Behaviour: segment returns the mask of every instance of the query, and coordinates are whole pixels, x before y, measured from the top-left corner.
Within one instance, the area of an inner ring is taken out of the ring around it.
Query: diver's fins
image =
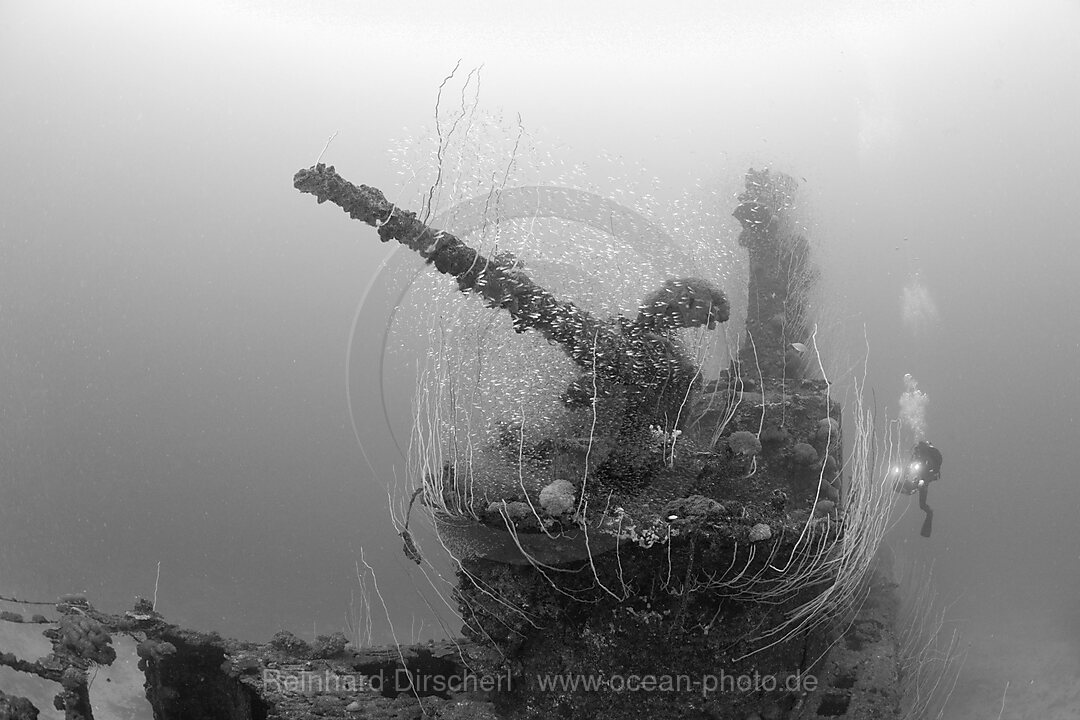
[[[931,537],[933,513],[928,510],[925,515],[924,521],[922,525],[920,533],[922,537],[927,538]]]

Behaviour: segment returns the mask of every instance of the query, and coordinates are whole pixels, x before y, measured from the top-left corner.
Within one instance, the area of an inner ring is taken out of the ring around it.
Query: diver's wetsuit
[[[930,537],[932,530],[933,510],[926,502],[928,494],[928,483],[924,483],[918,490],[919,496],[919,508],[924,511],[925,516],[920,535],[926,537]]]
[[[919,463],[919,468],[913,480],[918,483],[919,507],[924,512],[925,517],[920,534],[924,537],[930,537],[932,530],[933,511],[927,503],[929,483],[940,479],[940,470],[943,460],[941,452],[928,441],[919,441],[912,450],[912,463]]]

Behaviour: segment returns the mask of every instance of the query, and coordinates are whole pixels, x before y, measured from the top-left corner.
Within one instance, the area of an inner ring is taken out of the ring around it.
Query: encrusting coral
[[[750,542],[760,542],[768,540],[772,537],[772,532],[770,526],[764,523],[758,523],[751,527],[749,534],[749,538]]]
[[[730,449],[736,456],[751,457],[760,453],[762,449],[762,443],[755,434],[747,431],[736,431],[728,437],[727,442]]]
[[[566,480],[556,480],[543,488],[540,493],[540,503],[545,512],[552,517],[556,517],[570,513],[575,507],[575,499],[576,491],[574,485]]]
[[[816,465],[819,460],[818,452],[810,443],[800,442],[795,445],[792,449],[792,460],[797,466],[808,467]]]

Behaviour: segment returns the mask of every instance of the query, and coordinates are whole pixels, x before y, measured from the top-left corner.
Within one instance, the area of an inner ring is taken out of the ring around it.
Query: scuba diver
[[[932,530],[933,511],[927,503],[928,487],[930,483],[939,479],[942,462],[942,454],[934,445],[925,440],[919,442],[913,447],[907,469],[895,468],[894,472],[900,475],[895,491],[910,495],[919,492],[919,507],[926,514],[920,533],[922,537],[930,537]]]

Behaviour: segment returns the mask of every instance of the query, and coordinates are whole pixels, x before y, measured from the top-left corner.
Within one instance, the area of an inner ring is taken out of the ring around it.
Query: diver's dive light
[[[923,463],[916,461],[909,463],[907,476],[909,483],[914,479],[914,484],[916,488],[922,488],[926,483],[926,478],[922,476]]]

